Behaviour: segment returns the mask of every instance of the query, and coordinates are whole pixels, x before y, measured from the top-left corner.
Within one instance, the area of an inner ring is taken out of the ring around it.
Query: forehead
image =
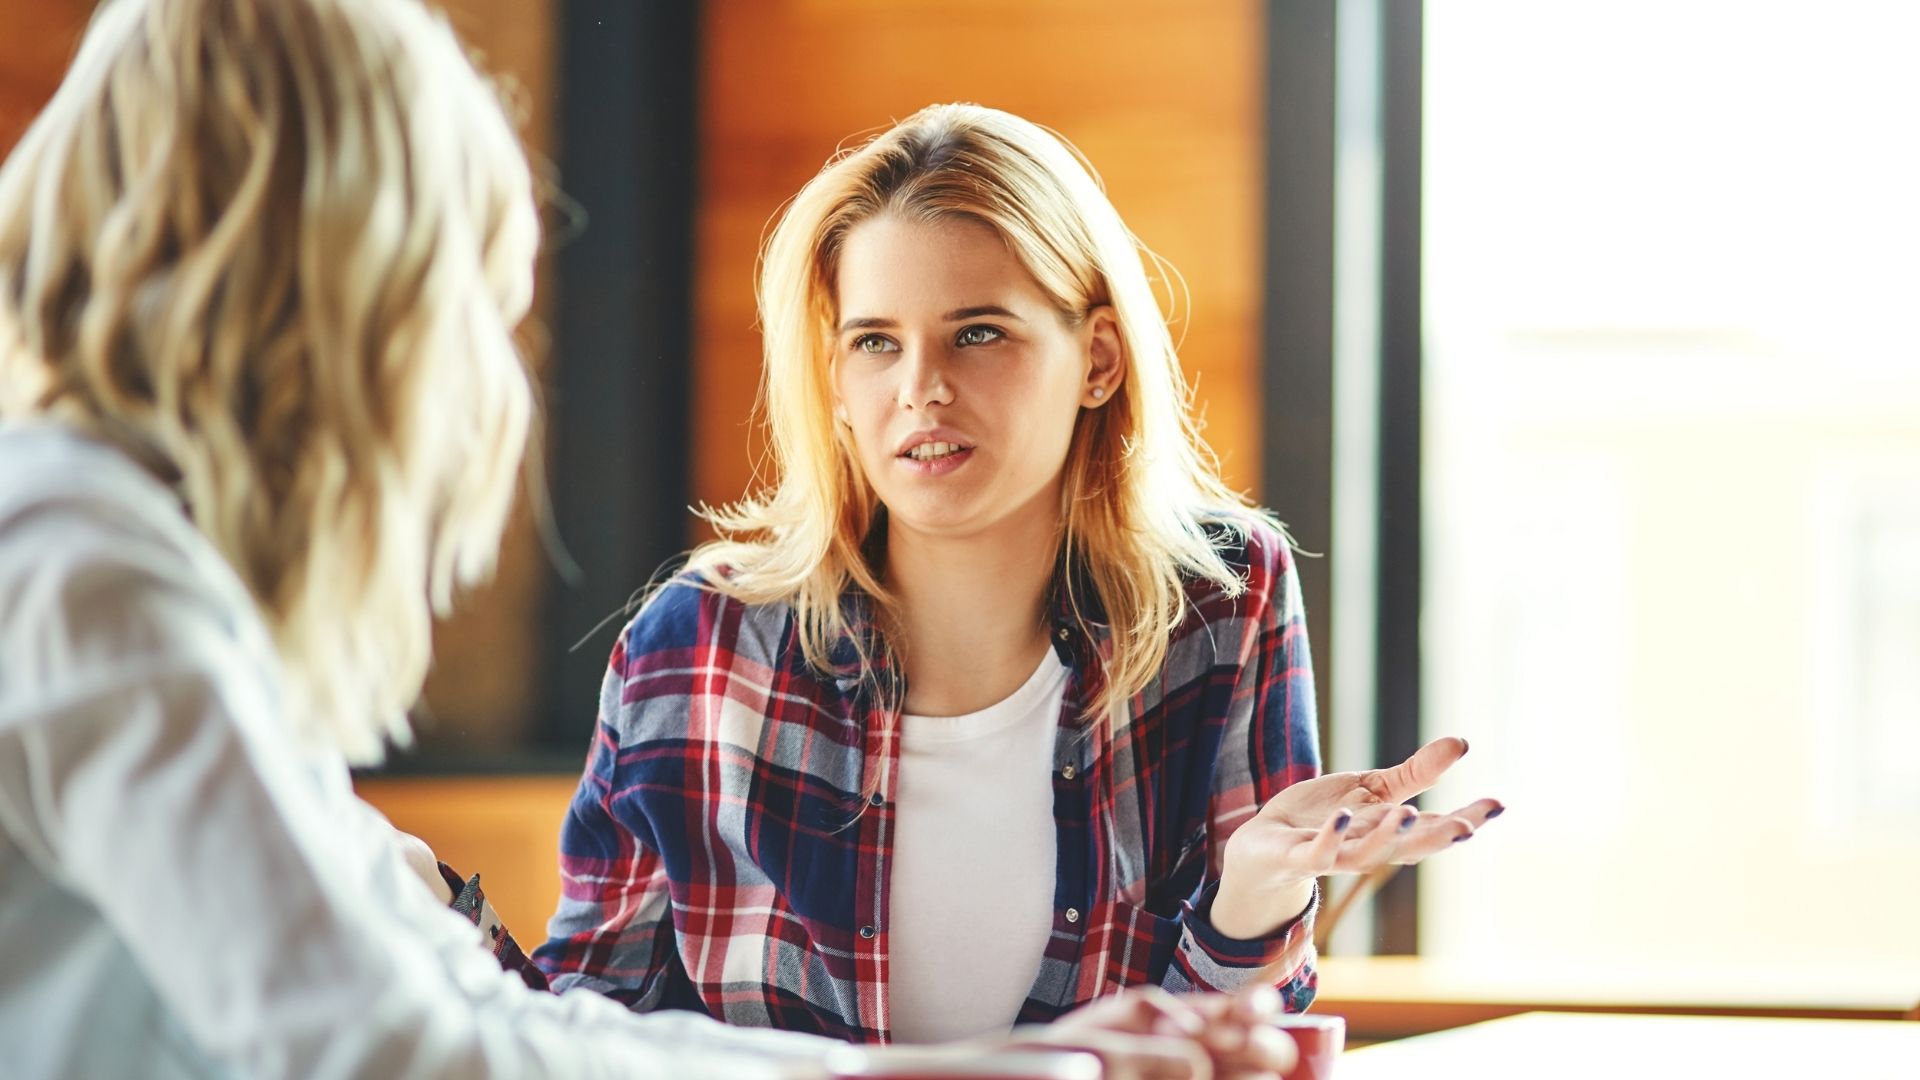
[[[983,223],[965,218],[946,218],[929,221],[912,220],[888,214],[852,227],[843,244],[834,288],[840,318],[905,318],[981,304],[1049,306],[1046,296],[997,232]]]

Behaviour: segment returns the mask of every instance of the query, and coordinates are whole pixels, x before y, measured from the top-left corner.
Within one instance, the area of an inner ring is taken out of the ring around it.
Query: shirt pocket
[[[1141,906],[1124,901],[1115,901],[1104,914],[1106,931],[1099,944],[1104,955],[1098,958],[1108,985],[1133,986],[1147,984],[1158,985],[1164,977],[1180,941],[1183,926],[1177,915],[1170,917],[1155,914]]]

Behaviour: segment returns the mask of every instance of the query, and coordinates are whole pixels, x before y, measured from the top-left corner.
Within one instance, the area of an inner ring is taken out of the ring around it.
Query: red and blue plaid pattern
[[[690,1009],[732,1022],[872,1042],[889,1041],[888,893],[898,756],[897,721],[857,664],[856,636],[872,633],[861,596],[847,598],[851,629],[825,673],[805,663],[790,610],[780,605],[744,605],[683,576],[660,591],[628,625],[613,651],[589,762],[561,834],[562,901],[534,958],[559,990],[587,986],[639,1010]],[[1055,647],[1070,671],[1052,765],[1057,853],[1054,926],[1020,1022],[1043,1022],[1122,986],[1156,983],[1175,991],[1237,989],[1276,961],[1289,1009],[1305,1009],[1315,990],[1310,912],[1265,940],[1239,942],[1219,935],[1207,921],[1225,838],[1280,789],[1319,773],[1315,703],[1303,614],[1291,554],[1277,530],[1250,520],[1248,538],[1227,550],[1249,587],[1233,599],[1208,582],[1190,584],[1188,617],[1172,638],[1162,675],[1131,701],[1130,721],[1116,738],[1081,715],[1097,690],[1106,627],[1054,606]],[[992,949],[994,926],[963,928]]]

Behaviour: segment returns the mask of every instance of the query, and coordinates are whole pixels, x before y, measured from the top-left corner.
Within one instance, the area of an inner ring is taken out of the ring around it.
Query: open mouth
[[[924,477],[940,477],[962,467],[973,455],[975,448],[966,444],[945,440],[929,440],[915,445],[897,455],[897,459],[903,467],[911,473]]]
[[[900,456],[918,462],[929,462],[945,459],[968,452],[972,448],[951,442],[928,442],[917,445]]]

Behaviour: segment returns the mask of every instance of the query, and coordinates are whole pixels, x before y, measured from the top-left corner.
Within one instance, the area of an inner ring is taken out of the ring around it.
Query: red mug
[[[1344,1046],[1345,1024],[1343,1016],[1304,1013],[1280,1015],[1269,1022],[1293,1037],[1298,1051],[1298,1064],[1284,1075],[1284,1080],[1332,1080],[1335,1064]]]

